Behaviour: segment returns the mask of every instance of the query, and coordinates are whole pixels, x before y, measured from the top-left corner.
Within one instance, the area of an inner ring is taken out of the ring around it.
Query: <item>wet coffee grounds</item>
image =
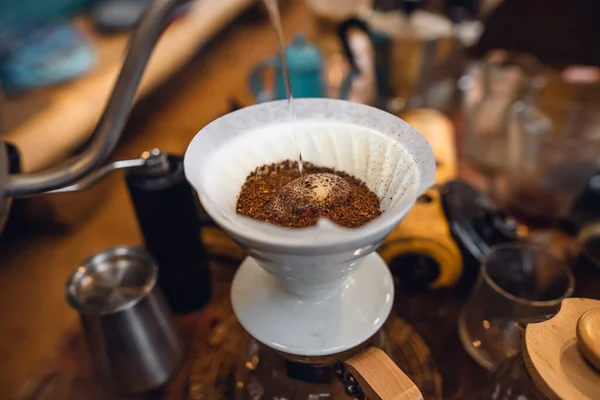
[[[282,162],[259,167],[248,176],[240,191],[236,206],[237,213],[267,223],[288,227],[306,227],[315,225],[320,217],[324,217],[341,226],[351,228],[359,227],[371,221],[382,213],[380,207],[380,199],[363,182],[347,173],[324,167],[320,167],[307,162],[303,162],[304,172],[303,180],[299,180],[298,162],[287,160]],[[319,174],[317,180],[313,174]],[[342,178],[341,186],[338,177]],[[327,196],[323,196],[324,189]],[[333,185],[339,187],[329,188]],[[333,177],[327,174],[337,175]]]

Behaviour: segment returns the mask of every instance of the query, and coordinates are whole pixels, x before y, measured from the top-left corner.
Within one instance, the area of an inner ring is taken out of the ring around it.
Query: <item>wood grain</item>
[[[381,349],[374,347],[369,347],[345,362],[347,367],[359,384],[368,399],[373,400],[422,400],[423,396],[417,387],[396,365]]]
[[[600,301],[580,298],[572,298],[563,300],[561,309],[558,314],[548,321],[528,325],[525,332],[523,355],[529,372],[534,382],[542,392],[551,399],[570,400],[595,400],[600,399],[600,374],[585,359],[580,351],[576,335],[576,324],[580,317],[587,311],[600,307]]]

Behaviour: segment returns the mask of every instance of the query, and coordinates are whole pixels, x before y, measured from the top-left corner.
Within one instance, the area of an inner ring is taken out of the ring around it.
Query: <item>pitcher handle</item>
[[[356,18],[352,18],[345,21],[339,25],[338,30],[338,37],[342,45],[343,50],[346,57],[350,65],[352,70],[358,70],[357,64],[349,42],[350,34],[350,28],[356,28],[361,30],[368,35],[370,34],[369,28],[365,22]]]
[[[338,375],[343,381],[346,387],[347,394],[359,398],[366,398],[370,400],[423,400],[423,395],[417,387],[380,348],[368,347],[343,363],[338,363]]]
[[[349,99],[353,81],[355,77],[360,75],[361,72],[357,64],[356,59],[349,42],[351,28],[356,28],[362,31],[369,36],[370,31],[366,23],[359,19],[355,18],[352,18],[342,22],[338,28],[338,37],[342,45],[345,57],[350,65],[350,70],[346,76],[342,80],[339,91],[339,98],[347,100]]]
[[[352,69],[344,76],[340,84],[339,91],[339,98],[343,100],[349,100],[352,87],[353,80],[358,76],[360,76],[360,71],[357,69]]]
[[[249,76],[249,86],[252,93],[256,98],[258,103],[266,102],[273,100],[273,96],[265,90],[264,80],[263,79],[264,73],[267,69],[276,67],[277,57],[273,56],[262,60],[256,65],[252,71]]]

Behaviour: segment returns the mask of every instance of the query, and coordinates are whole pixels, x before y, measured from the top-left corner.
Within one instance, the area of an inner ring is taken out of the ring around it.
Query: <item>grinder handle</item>
[[[423,396],[417,387],[380,348],[373,347],[368,347],[344,362],[346,371],[345,376],[348,383],[356,382],[368,400],[423,400]]]

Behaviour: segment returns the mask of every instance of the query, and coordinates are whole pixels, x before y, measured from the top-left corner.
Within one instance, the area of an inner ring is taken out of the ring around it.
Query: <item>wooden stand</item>
[[[563,300],[559,314],[544,322],[528,325],[525,332],[523,354],[525,362],[534,384],[549,398],[555,400],[596,399],[600,398],[600,372],[594,367],[600,358],[600,340],[598,334],[600,301],[596,300],[579,298],[571,298]]]

